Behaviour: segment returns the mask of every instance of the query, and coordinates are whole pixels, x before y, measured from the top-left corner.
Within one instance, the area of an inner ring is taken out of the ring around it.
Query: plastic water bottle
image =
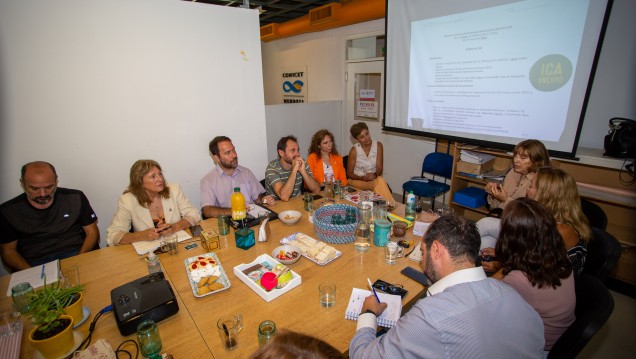
[[[416,216],[415,203],[415,196],[412,191],[409,191],[409,193],[407,196],[405,212],[405,218],[410,221],[415,221]]]
[[[159,259],[153,251],[151,251],[150,253],[149,251],[147,263],[149,274],[151,274],[161,272],[161,267]]]

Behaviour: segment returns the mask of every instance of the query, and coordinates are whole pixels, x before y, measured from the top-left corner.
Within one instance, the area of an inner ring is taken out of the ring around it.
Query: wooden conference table
[[[201,298],[194,297],[184,265],[185,259],[203,253],[201,246],[191,250],[184,250],[185,244],[181,243],[177,255],[161,254],[160,259],[164,273],[172,285],[179,305],[179,313],[158,323],[163,345],[162,352],[169,353],[175,357],[218,358],[246,358],[258,348],[257,327],[263,320],[273,320],[279,329],[288,329],[317,337],[329,343],[342,352],[347,352],[349,343],[355,332],[356,322],[344,318],[349,298],[353,287],[368,289],[367,276],[373,281],[381,279],[390,283],[403,285],[409,292],[402,302],[407,309],[424,294],[424,287],[399,272],[408,265],[419,269],[419,264],[407,258],[400,258],[393,266],[384,262],[384,248],[372,246],[367,253],[356,252],[353,243],[333,246],[343,255],[323,267],[303,257],[289,267],[302,277],[302,284],[268,303],[233,274],[233,266],[251,262],[261,254],[271,254],[282,238],[297,232],[301,232],[318,239],[305,211],[301,196],[287,202],[277,202],[272,209],[279,213],[289,209],[301,210],[303,216],[295,225],[287,225],[278,220],[270,222],[271,235],[267,242],[259,242],[247,251],[235,247],[233,230],[229,235],[220,237],[221,247],[216,253],[231,283],[229,289]],[[138,256],[131,246],[118,246],[87,253],[60,261],[62,268],[74,265],[79,266],[81,280],[86,286],[84,305],[92,311],[89,320],[76,329],[86,335],[90,322],[98,311],[110,304],[110,290],[147,274],[147,267],[143,256]],[[216,322],[222,315],[242,314],[244,327],[238,338],[239,346],[232,351],[225,350],[217,333]],[[93,342],[104,337],[115,348],[126,339],[134,339],[135,335],[124,337],[120,335],[111,312],[100,317],[93,335]],[[337,285],[336,304],[330,308],[320,307],[318,295],[318,284],[331,281]],[[26,342],[30,324],[25,325],[20,358],[33,358],[34,349]],[[12,303],[10,297],[3,296],[0,302],[0,311],[8,310]],[[217,228],[217,219],[209,219],[201,222],[203,228]],[[10,276],[0,277],[0,291],[6,293]],[[394,213],[403,214],[403,208],[401,204]],[[413,235],[410,228],[407,235]]]

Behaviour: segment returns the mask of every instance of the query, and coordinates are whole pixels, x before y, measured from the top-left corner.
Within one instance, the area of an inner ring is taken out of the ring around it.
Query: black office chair
[[[590,340],[609,318],[614,308],[614,303],[612,295],[605,287],[602,282],[593,276],[583,273],[575,279],[576,303],[575,313],[576,319],[557,341],[552,348],[547,359],[564,359],[575,358]]]
[[[622,248],[617,239],[610,234],[603,230],[592,226],[593,237],[588,244],[587,249],[587,255],[583,270],[583,272],[598,278],[601,282],[605,282],[608,275],[614,268],[619,260]]]
[[[588,219],[589,223],[591,227],[596,227],[604,230],[607,228],[608,220],[607,216],[602,208],[595,203],[581,197],[581,203],[582,211]]]
[[[423,161],[420,178],[414,178],[403,184],[403,196],[402,201],[404,204],[406,192],[412,191],[417,197],[431,198],[431,208],[434,209],[435,198],[446,193],[450,190],[450,186],[443,182],[439,182],[435,180],[436,176],[446,179],[450,179],[452,175],[453,157],[444,153],[434,152],[427,154]],[[425,177],[425,174],[431,174],[432,178]]]

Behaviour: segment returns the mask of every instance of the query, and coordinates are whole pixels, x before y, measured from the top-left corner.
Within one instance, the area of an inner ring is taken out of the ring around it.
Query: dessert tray
[[[206,253],[196,256],[188,258],[184,261],[187,275],[192,288],[193,295],[196,297],[202,297],[228,289],[231,284],[216,254],[217,253]]]
[[[257,294],[267,302],[269,302],[291,290],[301,284],[302,280],[300,275],[290,269],[291,276],[281,288],[277,287],[269,291],[265,290],[260,284],[260,278],[265,272],[274,270],[278,266],[284,266],[268,254],[262,254],[253,261],[245,264],[241,264],[234,267],[234,274]],[[282,276],[278,278],[284,278]]]

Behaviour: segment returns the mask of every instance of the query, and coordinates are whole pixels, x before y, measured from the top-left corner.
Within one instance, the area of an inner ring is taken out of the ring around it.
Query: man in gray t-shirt
[[[265,189],[271,194],[282,201],[287,201],[291,198],[302,194],[303,183],[308,190],[316,195],[320,190],[320,184],[314,179],[309,167],[299,153],[299,147],[296,137],[290,135],[282,138],[278,141],[277,148],[279,159],[270,162],[266,168],[265,177]]]

